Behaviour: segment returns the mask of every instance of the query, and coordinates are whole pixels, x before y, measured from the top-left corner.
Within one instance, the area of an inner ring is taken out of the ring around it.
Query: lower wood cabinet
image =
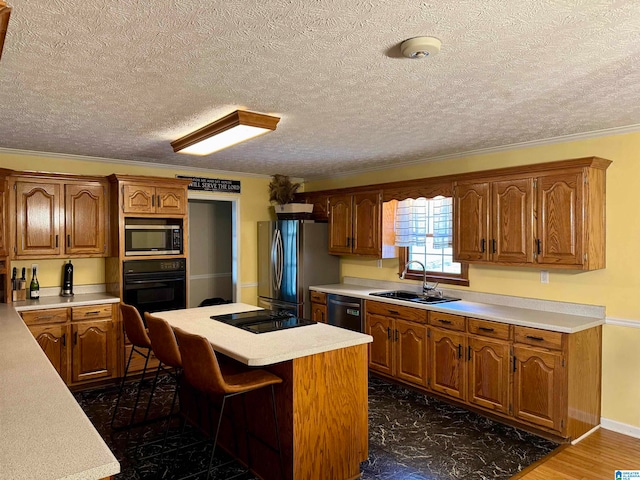
[[[600,423],[601,367],[602,326],[568,334],[429,311],[427,326],[424,321],[425,310],[366,300],[366,332],[374,338],[369,345],[369,366],[370,370],[479,409],[532,428],[567,439],[576,439]]]
[[[58,373],[65,382],[70,385],[81,384],[85,382],[117,377],[117,337],[114,319],[117,319],[114,304],[100,304],[87,306],[27,311],[21,312],[21,316]]]
[[[310,291],[311,311],[311,320],[322,323],[327,323],[327,301],[326,294],[321,292],[314,291]]]
[[[369,368],[376,371],[392,376],[415,385],[427,387],[427,329],[426,325],[427,315],[425,310],[374,302],[366,302],[366,332],[374,338],[373,342],[369,344]]]

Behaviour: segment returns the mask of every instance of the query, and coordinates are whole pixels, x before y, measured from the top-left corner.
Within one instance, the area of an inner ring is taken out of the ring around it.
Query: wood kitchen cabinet
[[[380,191],[341,195],[333,195],[328,198],[329,243],[328,250],[331,254],[343,255],[360,255],[381,258],[382,254],[382,197]]]
[[[124,213],[164,214],[173,215],[184,215],[186,212],[187,198],[185,188],[177,187],[155,186],[151,184],[123,182],[122,187],[122,204]]]
[[[79,307],[33,310],[20,312],[22,318],[61,377],[69,385],[79,385],[91,381],[115,378],[117,374],[117,341],[115,315],[115,304],[98,304]]]
[[[12,257],[16,259],[32,258],[105,256],[108,252],[105,232],[108,228],[107,199],[107,182],[55,180],[49,178],[25,177],[14,177],[12,183],[15,194],[13,204],[16,213],[15,222],[15,242]]]
[[[611,161],[596,157],[585,158],[530,166],[524,171],[513,168],[488,172],[487,177],[454,182],[454,260],[465,262],[591,270],[605,267],[605,204],[606,170]]]
[[[309,204],[313,204],[313,210],[311,214],[313,220],[323,222],[328,221],[328,203],[329,195],[327,194],[313,192],[303,193],[296,194],[295,201]]]
[[[309,293],[311,304],[311,320],[322,323],[327,323],[327,297],[325,293],[314,291],[310,291]]]
[[[431,390],[456,399],[465,400],[466,390],[465,386],[466,374],[466,365],[465,360],[467,341],[465,330],[465,317],[431,311],[429,315],[429,324],[432,326],[429,331],[430,337],[429,345],[430,353],[429,363],[430,367],[429,383]],[[439,328],[433,328],[436,324]]]
[[[427,315],[425,310],[376,302],[366,301],[366,333],[373,337],[373,342],[368,344],[369,352],[369,368],[387,375],[396,377],[409,383],[423,387],[427,387]]]

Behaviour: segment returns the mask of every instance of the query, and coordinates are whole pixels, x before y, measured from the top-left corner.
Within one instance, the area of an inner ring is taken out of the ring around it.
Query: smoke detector
[[[440,52],[441,45],[441,41],[434,37],[416,37],[403,41],[400,46],[402,55],[409,58],[419,59],[435,55]]]

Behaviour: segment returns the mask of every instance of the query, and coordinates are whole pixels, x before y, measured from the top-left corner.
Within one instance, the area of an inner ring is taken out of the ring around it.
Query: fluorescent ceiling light
[[[10,14],[12,9],[5,2],[0,0],[0,58],[1,58],[6,34],[8,26]]]
[[[207,155],[244,141],[275,130],[280,118],[252,112],[238,110],[171,143],[174,152],[195,155]]]

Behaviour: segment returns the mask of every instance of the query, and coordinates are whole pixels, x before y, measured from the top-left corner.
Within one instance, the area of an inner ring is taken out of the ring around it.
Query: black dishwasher
[[[328,308],[328,324],[348,329],[359,332],[363,332],[362,299],[334,294],[329,294],[327,298]]]

